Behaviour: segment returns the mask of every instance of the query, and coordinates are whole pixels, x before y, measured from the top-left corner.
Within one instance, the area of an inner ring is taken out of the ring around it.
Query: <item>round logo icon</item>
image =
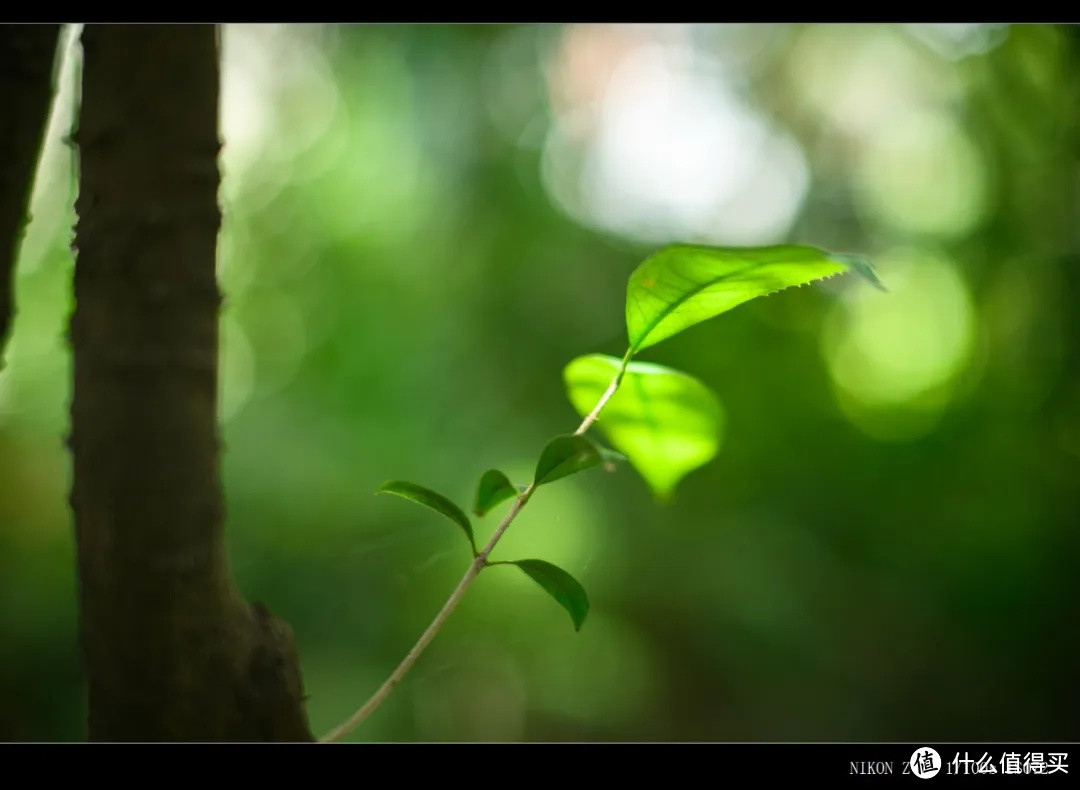
[[[929,747],[921,747],[915,751],[910,759],[910,766],[913,774],[920,778],[929,778],[935,776],[941,768],[941,758],[937,751]]]

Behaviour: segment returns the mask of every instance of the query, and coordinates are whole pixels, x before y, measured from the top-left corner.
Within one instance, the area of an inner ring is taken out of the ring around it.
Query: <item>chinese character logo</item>
[[[1021,769],[1020,754],[1015,752],[1005,752],[1000,760],[1002,774],[1008,774],[1017,775],[1021,774]]]
[[[994,765],[993,759],[987,751],[979,758],[971,758],[968,752],[964,750],[962,758],[958,752],[947,765],[949,775],[957,775],[997,774],[999,769]]]
[[[1024,755],[1020,768],[1024,774],[1051,774],[1059,772],[1068,773],[1068,766],[1065,761],[1068,753],[1050,753],[1046,755],[1041,752],[1031,752]],[[1019,761],[1019,754],[1012,755]]]
[[[920,778],[929,778],[935,776],[940,770],[942,765],[940,756],[937,751],[929,747],[922,747],[915,751],[910,760],[910,766],[913,773]]]

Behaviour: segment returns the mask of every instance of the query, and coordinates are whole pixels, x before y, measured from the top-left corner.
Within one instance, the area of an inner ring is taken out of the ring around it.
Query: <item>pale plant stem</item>
[[[319,739],[320,742],[337,742],[354,729],[376,710],[412,667],[455,609],[472,583],[487,564],[487,558],[513,521],[527,503],[535,489],[535,482],[531,484],[520,494],[485,546],[477,555],[465,574],[444,605],[410,651],[368,701],[346,721]],[[600,412],[614,394],[620,384],[629,356],[629,352],[620,369],[591,412],[587,415],[573,435],[583,435],[596,420]]]
[[[362,707],[345,722],[320,739],[321,742],[333,742],[339,740],[374,712],[406,674],[438,632],[463,597],[468,588],[486,564],[487,557],[530,497],[534,489],[531,484],[517,499],[495,531],[486,546],[478,554],[442,608],[414,646],[382,685]]]
[[[585,418],[573,435],[583,435],[598,417],[600,412],[614,394],[618,387],[621,380],[621,372],[611,382],[591,412]]]

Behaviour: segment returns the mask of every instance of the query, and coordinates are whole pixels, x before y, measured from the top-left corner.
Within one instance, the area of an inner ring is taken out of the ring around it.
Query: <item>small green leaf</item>
[[[627,289],[626,318],[631,356],[696,324],[718,315],[748,300],[793,286],[805,284],[852,269],[878,287],[884,289],[868,261],[860,256],[830,253],[808,246],[788,245],[748,248],[673,245],[661,250],[644,261],[630,276]]]
[[[464,531],[468,539],[474,556],[478,553],[476,547],[471,524],[465,513],[451,501],[442,495],[429,489],[407,481],[391,481],[383,484],[375,493],[387,493],[399,496],[435,510],[458,524]]]
[[[548,592],[570,615],[574,624],[575,630],[580,630],[589,610],[589,602],[586,592],[580,583],[564,570],[550,563],[541,560],[531,559],[515,561],[510,564],[516,565]]]
[[[684,475],[710,461],[718,451],[723,421],[723,411],[715,395],[700,381],[684,373],[651,363],[629,362],[619,388],[604,407],[596,424],[612,444],[626,455],[629,461],[646,481],[657,498],[668,499]],[[563,371],[569,401],[582,416],[590,412],[621,367],[621,360],[601,354],[591,354],[574,359]]]
[[[484,515],[494,507],[506,500],[518,496],[522,491],[524,487],[515,487],[503,473],[497,470],[492,469],[485,472],[479,482],[476,494],[474,512],[478,517]]]
[[[600,464],[604,465],[610,471],[614,462],[625,460],[625,456],[600,446],[585,436],[565,435],[552,439],[542,452],[535,471],[534,484],[538,486],[584,470]]]

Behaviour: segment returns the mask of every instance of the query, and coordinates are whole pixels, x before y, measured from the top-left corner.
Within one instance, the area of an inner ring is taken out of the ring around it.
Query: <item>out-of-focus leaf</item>
[[[868,261],[860,256],[830,253],[808,246],[789,245],[749,248],[673,245],[659,251],[644,261],[630,276],[627,289],[626,319],[631,355],[756,297],[853,270],[879,288],[883,288]]]
[[[585,436],[565,435],[554,438],[547,444],[538,461],[533,482],[538,486],[584,470],[603,463],[609,470],[614,462],[625,460],[625,456],[600,446]]]
[[[514,561],[510,564],[516,565],[548,592],[570,615],[574,624],[575,630],[580,630],[589,610],[589,602],[586,592],[580,583],[564,570],[548,562],[535,559]]]
[[[596,424],[614,446],[623,453],[648,484],[658,498],[668,499],[679,482],[686,474],[711,460],[718,451],[723,421],[723,410],[715,395],[700,381],[684,373],[651,363],[629,362],[620,386],[603,409]],[[574,359],[563,371],[569,399],[576,410],[584,416],[591,411],[622,365],[621,360],[601,354],[591,354]]]
[[[375,493],[393,494],[423,505],[440,513],[456,523],[463,529],[468,539],[474,556],[478,553],[476,547],[471,522],[463,511],[445,496],[419,485],[405,481],[391,481],[382,485]]]
[[[515,487],[503,473],[497,470],[492,469],[485,472],[479,482],[475,498],[474,513],[478,516],[483,516],[495,506],[508,499],[518,496],[522,492],[522,487]]]

